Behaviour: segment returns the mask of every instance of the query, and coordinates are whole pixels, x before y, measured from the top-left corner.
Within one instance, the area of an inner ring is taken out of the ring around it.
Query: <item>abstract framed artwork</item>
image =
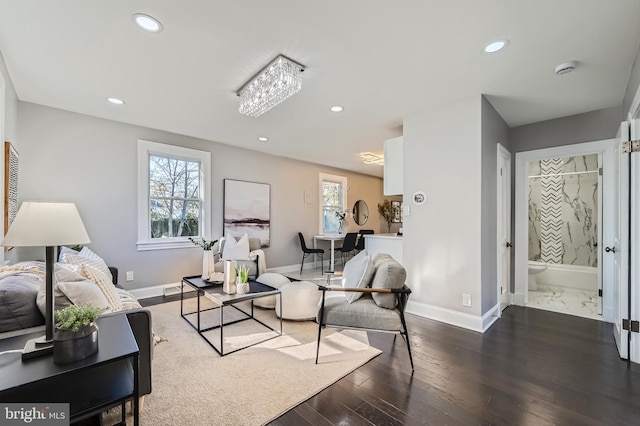
[[[270,185],[266,184],[229,179],[224,179],[224,236],[230,235],[238,238],[246,234],[251,237],[260,239],[261,247],[270,247]]]
[[[10,142],[5,142],[4,151],[4,174],[5,178],[4,185],[4,235],[7,232],[14,219],[18,209],[18,154],[17,152]],[[5,250],[9,250],[11,248],[6,246]]]

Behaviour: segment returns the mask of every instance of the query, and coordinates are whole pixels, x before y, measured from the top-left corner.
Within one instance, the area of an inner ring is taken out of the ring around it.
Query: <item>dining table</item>
[[[325,234],[313,235],[313,247],[318,249],[317,245],[318,241],[329,241],[331,250],[330,251],[330,263],[328,272],[334,273],[334,263],[335,242],[344,240],[344,234],[332,233]],[[317,256],[314,254],[314,267],[316,267]]]

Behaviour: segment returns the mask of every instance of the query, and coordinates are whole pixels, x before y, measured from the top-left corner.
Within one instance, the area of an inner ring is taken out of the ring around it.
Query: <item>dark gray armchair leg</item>
[[[404,313],[405,306],[402,300],[402,296],[398,293],[398,302],[400,305],[400,314],[403,331],[401,331],[401,335],[402,335],[406,342],[409,357],[412,371],[414,371],[414,365],[413,361],[412,356],[407,328]]]
[[[323,292],[322,297],[321,305],[319,313],[318,329],[317,348],[316,355],[316,359],[315,363],[318,364],[319,352],[319,348],[321,336],[322,328],[322,324],[324,317],[325,292],[324,290],[320,290]]]

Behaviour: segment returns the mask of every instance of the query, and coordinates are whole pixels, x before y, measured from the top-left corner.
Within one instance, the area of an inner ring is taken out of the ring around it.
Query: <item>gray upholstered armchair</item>
[[[261,243],[259,238],[248,238],[249,244],[249,254],[247,259],[232,259],[237,261],[237,267],[244,266],[249,268],[249,275],[252,279],[256,279],[260,274],[266,272],[264,253],[261,249]],[[224,246],[226,241],[226,237],[222,237],[217,244],[218,248],[214,253],[215,262],[214,267],[215,272],[224,272]]]
[[[319,289],[322,293],[317,316],[317,321],[319,325],[316,358],[316,365],[318,361],[322,329],[326,327],[387,332],[398,334],[402,336],[406,343],[412,371],[414,368],[406,323],[404,313],[411,291],[404,283],[406,272],[403,267],[390,256],[385,254],[380,254],[372,261],[375,268],[371,284],[356,288],[331,287],[319,285]],[[361,297],[353,298],[350,303],[345,295],[359,293]]]

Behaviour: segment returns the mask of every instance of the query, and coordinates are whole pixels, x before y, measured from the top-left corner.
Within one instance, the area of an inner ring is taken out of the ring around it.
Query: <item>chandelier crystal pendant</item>
[[[301,89],[302,85],[301,75],[305,68],[304,66],[282,55],[278,56],[254,76],[237,91],[240,103],[239,110],[240,113],[248,116],[257,117],[269,110],[296,93]]]

